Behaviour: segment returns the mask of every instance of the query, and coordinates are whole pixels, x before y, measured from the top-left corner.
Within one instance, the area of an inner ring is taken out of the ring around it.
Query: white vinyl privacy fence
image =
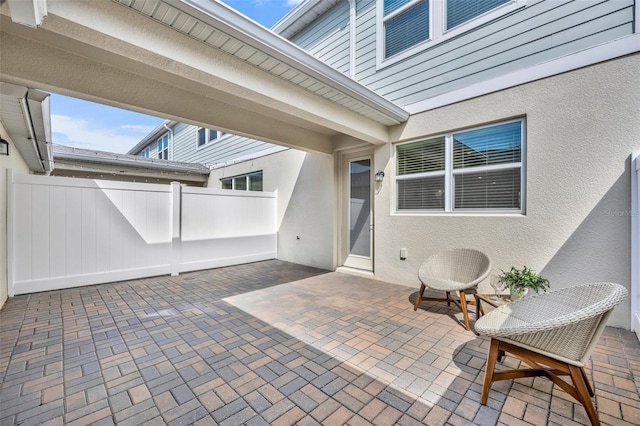
[[[15,174],[8,175],[8,263],[9,295],[13,295],[152,276],[225,266],[275,258],[277,254],[276,193],[222,190],[186,187],[179,184],[163,185]]]

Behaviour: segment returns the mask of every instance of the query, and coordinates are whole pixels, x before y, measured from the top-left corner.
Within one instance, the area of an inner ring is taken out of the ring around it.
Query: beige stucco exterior
[[[557,288],[588,282],[611,281],[630,287],[631,243],[630,208],[630,154],[640,147],[640,55],[636,54],[415,115],[404,125],[392,128],[392,141],[405,141],[516,117],[526,118],[526,214],[438,214],[404,215],[394,213],[393,145],[376,149],[376,168],[384,168],[387,177],[375,198],[375,275],[377,279],[413,286],[418,284],[416,272],[422,261],[432,253],[453,247],[474,247],[484,251],[491,257],[494,273],[515,266],[528,266],[540,272],[551,281],[551,286]],[[613,313],[609,325],[630,328],[630,305],[628,300]],[[403,262],[399,257],[401,248],[408,248],[408,258]],[[485,282],[480,289],[491,291]]]
[[[7,170],[10,169],[15,173],[29,174],[29,170],[26,164],[10,138],[2,122],[0,122],[0,136],[9,142],[9,156],[0,155],[0,309],[4,304],[8,297],[7,256]]]
[[[332,156],[295,150],[287,150],[213,170],[209,179],[209,187],[220,188],[220,178],[234,176],[263,170],[263,191],[277,191],[278,215],[278,258],[290,262],[331,270],[335,267],[334,261],[335,245],[334,241],[335,229],[335,207],[336,199],[333,182],[334,169]]]

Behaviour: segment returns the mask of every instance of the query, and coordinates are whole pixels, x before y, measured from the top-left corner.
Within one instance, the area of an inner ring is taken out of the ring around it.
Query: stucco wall
[[[9,142],[9,156],[0,155],[0,308],[4,306],[8,296],[7,267],[7,215],[7,169],[12,169],[14,173],[21,173],[25,174],[29,173],[29,169],[16,148],[13,142],[9,137],[7,132],[2,122],[0,122],[0,135]]]
[[[453,247],[473,247],[483,250],[491,257],[495,272],[515,266],[526,265],[542,273],[557,288],[588,282],[611,281],[630,287],[630,154],[640,146],[640,54],[575,71],[412,116],[406,124],[393,129],[391,141],[403,141],[471,126],[522,116],[526,118],[526,214],[507,215],[467,214],[393,215],[393,149],[389,145],[376,150],[376,164],[384,166],[388,177],[376,197],[375,270],[376,279],[417,286],[416,271],[423,260],[434,252]],[[610,325],[628,328],[630,324],[630,305],[628,300],[613,313]],[[402,262],[398,256],[402,247],[408,248],[408,259]],[[482,290],[490,291],[488,284],[483,282]]]
[[[208,187],[220,188],[220,178],[263,170],[263,190],[268,191],[277,191],[278,203],[278,258],[287,261],[330,270],[334,270],[334,223],[335,198],[333,183],[334,169],[332,156],[304,152],[291,149],[211,171]]]

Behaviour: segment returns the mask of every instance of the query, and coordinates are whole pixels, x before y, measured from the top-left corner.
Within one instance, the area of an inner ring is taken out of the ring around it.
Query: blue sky
[[[86,149],[92,149],[120,153],[125,153],[162,122],[162,118],[154,117],[51,93],[51,102],[52,139],[54,143]],[[225,3],[257,22],[268,28],[274,24],[296,5],[301,0],[221,0]]]

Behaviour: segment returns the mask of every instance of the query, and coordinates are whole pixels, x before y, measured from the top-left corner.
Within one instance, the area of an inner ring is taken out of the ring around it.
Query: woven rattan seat
[[[626,298],[627,291],[622,285],[611,283],[593,283],[566,288],[524,298],[499,307],[479,319],[475,325],[476,331],[491,338],[481,399],[482,404],[486,404],[492,382],[524,377],[545,376],[579,401],[584,407],[593,425],[600,424],[591,397],[595,394],[583,370],[614,308]],[[516,356],[532,368],[494,371],[496,362],[506,352]],[[560,375],[569,375],[574,386],[561,379]]]
[[[466,301],[465,292],[476,288],[478,284],[488,276],[491,270],[491,262],[485,254],[477,250],[465,248],[460,248],[436,253],[428,258],[419,268],[418,277],[422,283],[414,306],[414,312],[423,300],[432,301],[443,301],[449,304],[454,303],[459,307],[463,314],[466,330],[470,329],[467,305],[475,303]],[[445,291],[447,297],[439,298],[423,297],[424,292],[427,287],[434,290]],[[458,292],[460,296],[457,300],[451,297],[451,292]]]

